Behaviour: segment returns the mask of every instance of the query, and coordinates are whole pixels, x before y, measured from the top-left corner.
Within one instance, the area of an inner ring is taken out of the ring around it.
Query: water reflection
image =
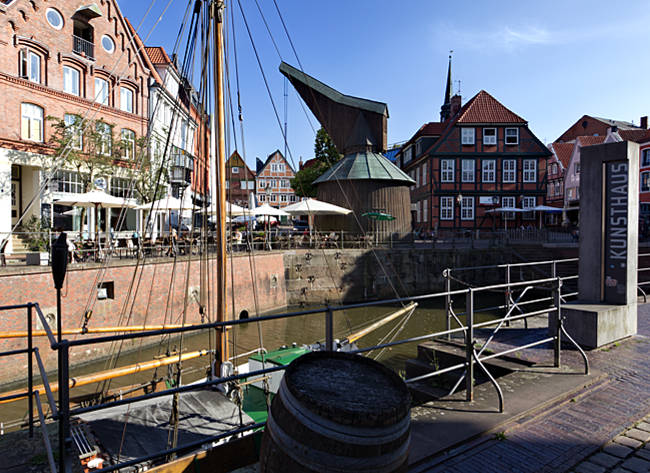
[[[291,343],[310,344],[325,339],[325,314],[313,314],[304,316],[240,325],[231,330],[232,355],[240,354],[263,347],[270,351]],[[421,303],[403,327],[399,329],[404,319],[399,318],[361,338],[356,344],[361,348],[368,347],[393,338],[402,339],[445,330],[446,324],[446,314],[443,300]],[[335,312],[334,321],[335,338],[343,339],[349,335],[390,314],[401,306],[375,306]],[[171,340],[162,340],[155,346],[144,347],[132,346],[131,351],[120,355],[117,367],[163,356],[179,348],[181,341],[176,338]],[[417,343],[410,343],[385,349],[378,360],[398,372],[403,371],[406,360],[416,356]],[[111,380],[107,387],[114,391],[133,385],[167,377],[175,369],[171,366]],[[204,377],[210,361],[208,356],[184,362],[183,383],[195,381]],[[0,420],[7,428],[11,428],[12,421],[26,418],[27,404],[22,402],[0,405]],[[182,343],[183,352],[214,347],[214,332],[205,331],[198,334],[184,337]],[[95,372],[110,368],[107,360],[72,369],[72,377]],[[98,383],[73,389],[70,396],[75,397],[96,392],[103,387]],[[499,303],[499,298],[486,297],[484,303],[476,307],[486,307]],[[476,323],[493,316],[490,312],[478,312],[475,317]],[[246,361],[246,356],[234,360],[235,365]],[[457,312],[463,312],[462,302],[455,305]],[[40,384],[40,379],[36,373],[35,384]],[[57,376],[50,376],[50,382],[55,381]],[[373,351],[370,356],[378,355],[379,351]]]

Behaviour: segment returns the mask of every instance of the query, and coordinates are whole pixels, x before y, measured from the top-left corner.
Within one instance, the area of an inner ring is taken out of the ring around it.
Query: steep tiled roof
[[[169,57],[163,47],[145,47],[146,52],[150,59],[152,63],[156,65],[160,64],[167,65],[171,64],[171,61]]]
[[[528,122],[508,109],[486,91],[482,90],[465,104],[459,113],[456,123],[517,123],[524,124]]]
[[[624,140],[636,142],[644,142],[650,140],[650,130],[640,129],[634,130],[618,130],[619,136]]]
[[[579,136],[577,138],[580,144],[580,146],[589,146],[594,145],[601,144],[605,141],[606,137],[607,136]]]
[[[569,166],[569,163],[575,144],[573,141],[568,143],[552,143],[551,146],[554,153],[562,164],[565,169]]]

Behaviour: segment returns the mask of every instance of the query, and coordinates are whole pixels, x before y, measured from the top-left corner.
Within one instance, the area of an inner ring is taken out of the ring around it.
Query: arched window
[[[19,76],[32,82],[41,84],[41,56],[38,54],[26,48],[22,48],[19,52]]]
[[[133,113],[134,109],[134,95],[132,90],[121,86],[120,91],[120,109],[126,112]]]
[[[21,103],[21,139],[39,142],[43,142],[43,122],[44,112],[42,107],[29,103]]]

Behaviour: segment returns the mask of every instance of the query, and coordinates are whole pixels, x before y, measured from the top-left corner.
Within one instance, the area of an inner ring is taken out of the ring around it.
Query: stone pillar
[[[586,147],[581,150],[580,195],[580,226],[578,301],[564,306],[565,327],[577,342],[589,348],[595,348],[637,333],[637,281],[638,247],[639,179],[639,145],[631,142],[617,142]]]

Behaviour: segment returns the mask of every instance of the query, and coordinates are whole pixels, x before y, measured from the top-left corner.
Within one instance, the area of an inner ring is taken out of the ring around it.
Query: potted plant
[[[30,251],[26,256],[26,265],[48,265],[49,263],[48,241],[45,237],[42,224],[40,219],[34,216],[33,215],[24,227],[28,235],[27,239],[28,247]]]

